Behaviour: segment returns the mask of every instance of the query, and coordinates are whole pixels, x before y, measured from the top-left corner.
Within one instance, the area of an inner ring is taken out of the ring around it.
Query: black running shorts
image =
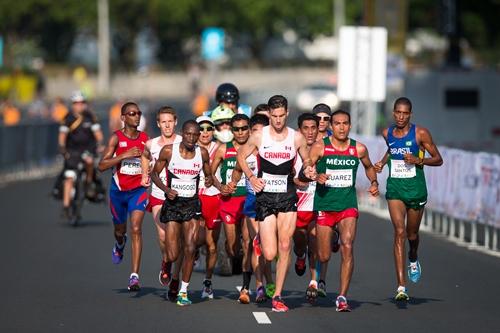
[[[264,192],[262,193],[258,193],[256,197],[255,212],[256,210],[256,221],[263,221],[267,216],[276,215],[279,213],[293,212],[297,212],[297,204],[298,198],[296,192],[290,193],[268,193]]]
[[[197,196],[193,198],[180,198],[178,197],[173,200],[165,199],[160,214],[160,221],[163,223],[174,221],[180,223],[194,219],[198,220],[202,218],[201,211],[201,205],[198,197]]]

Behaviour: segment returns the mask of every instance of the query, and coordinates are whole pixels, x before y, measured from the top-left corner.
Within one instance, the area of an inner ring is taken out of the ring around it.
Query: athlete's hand
[[[374,184],[373,184],[368,188],[367,192],[369,192],[372,196],[377,197],[379,194],[378,183]]]
[[[208,188],[212,186],[213,184],[213,180],[212,176],[208,175],[210,176],[206,176],[205,179],[205,187]]]
[[[141,180],[141,186],[145,187],[149,187],[151,184],[151,179],[149,175],[147,174],[143,174]]]
[[[249,179],[249,180],[252,187],[256,193],[257,193],[261,192],[264,188],[265,186],[265,182],[260,178],[256,178],[258,177],[254,176]]]
[[[232,181],[227,184],[221,186],[221,194],[224,196],[228,196],[232,194],[236,191],[236,184]]]
[[[122,155],[124,158],[139,157],[142,155],[142,151],[137,147],[134,147],[124,152]]]
[[[404,160],[406,164],[418,164],[420,161],[420,159],[416,157],[412,154],[410,153],[408,153],[404,155]]]
[[[318,184],[324,185],[328,179],[328,176],[326,174],[322,173],[317,175],[316,180]]]
[[[169,190],[165,193],[166,198],[170,199],[168,200],[173,200],[177,197],[178,193],[177,191],[171,189],[167,189]]]
[[[307,190],[308,185],[309,184],[305,182],[301,182],[298,178],[294,178],[294,182],[296,186],[297,189],[303,191]]]
[[[381,161],[374,163],[374,168],[377,173],[381,173],[383,169],[384,165],[385,164]]]
[[[316,168],[312,166],[306,166],[308,167],[304,168],[304,175],[308,178],[312,180],[314,180],[318,177],[317,176]]]

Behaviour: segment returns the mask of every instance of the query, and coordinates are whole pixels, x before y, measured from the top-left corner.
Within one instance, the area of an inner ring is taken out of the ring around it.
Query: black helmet
[[[216,91],[216,95],[215,98],[218,104],[219,103],[224,102],[229,103],[233,103],[237,104],[239,100],[239,93],[238,89],[234,84],[230,83],[224,83],[220,85],[219,85]]]

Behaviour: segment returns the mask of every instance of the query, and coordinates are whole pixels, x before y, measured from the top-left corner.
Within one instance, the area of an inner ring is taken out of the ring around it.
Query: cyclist
[[[71,196],[77,176],[79,163],[83,163],[86,171],[86,195],[91,198],[92,194],[90,185],[94,178],[95,173],[94,169],[94,161],[96,153],[102,151],[103,134],[96,117],[88,108],[87,101],[83,93],[79,91],[75,91],[71,97],[71,112],[66,115],[61,123],[59,130],[58,143],[60,152],[64,158],[63,207],[63,217],[70,218],[72,213],[70,208]]]

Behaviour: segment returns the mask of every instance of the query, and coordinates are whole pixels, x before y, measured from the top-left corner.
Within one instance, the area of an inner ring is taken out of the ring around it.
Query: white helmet
[[[86,99],[82,91],[78,90],[76,91],[74,91],[71,96],[71,102],[73,103],[82,102],[86,102]]]

